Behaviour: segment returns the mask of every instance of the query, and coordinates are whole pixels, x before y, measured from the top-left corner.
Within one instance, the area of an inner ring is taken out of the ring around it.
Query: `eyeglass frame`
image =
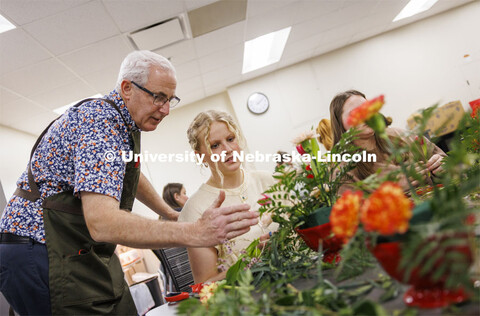
[[[153,97],[153,104],[156,106],[163,107],[168,101],[169,103],[169,108],[173,108],[180,102],[180,98],[176,96],[171,96],[173,97],[169,98],[163,93],[159,94],[154,93],[151,91],[133,81],[130,82],[138,88],[149,94]],[[157,98],[163,98],[166,100],[161,104],[156,104],[156,102],[155,102]],[[172,100],[176,100],[176,104],[175,102],[173,106],[172,104]]]

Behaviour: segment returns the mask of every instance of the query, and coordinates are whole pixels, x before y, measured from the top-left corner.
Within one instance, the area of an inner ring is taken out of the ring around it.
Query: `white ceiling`
[[[0,0],[0,13],[15,24],[18,28],[0,34],[0,124],[33,134],[39,134],[49,121],[57,117],[51,110],[96,93],[106,94],[114,87],[121,61],[134,48],[128,37],[129,33],[153,24],[181,15],[185,16],[188,11],[213,3],[214,0]],[[473,0],[441,0],[429,11],[395,23],[391,22],[409,0],[248,0],[247,16],[245,20],[192,39],[186,39],[155,51],[169,58],[177,69],[177,95],[182,99],[181,106],[223,91],[229,86],[333,50],[464,4]],[[281,60],[276,64],[242,75],[243,42],[259,36],[289,26],[293,26]]]

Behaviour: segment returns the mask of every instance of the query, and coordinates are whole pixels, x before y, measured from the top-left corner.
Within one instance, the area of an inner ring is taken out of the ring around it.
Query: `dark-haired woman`
[[[163,198],[166,203],[174,209],[179,212],[181,211],[188,198],[185,187],[180,183],[169,183],[164,186],[163,193]]]
[[[356,128],[360,131],[354,144],[370,153],[376,154],[377,161],[373,163],[371,162],[361,162],[357,163],[356,168],[350,172],[351,179],[347,180],[347,184],[341,187],[339,194],[349,188],[349,183],[353,183],[364,179],[378,171],[380,176],[385,175],[392,171],[399,169],[399,165],[388,160],[391,154],[388,148],[386,141],[381,138],[365,123]],[[333,145],[338,143],[343,133],[352,127],[347,123],[347,119],[351,111],[365,102],[366,98],[364,94],[355,90],[348,90],[335,96],[331,102],[330,107],[331,135],[333,139]],[[447,155],[438,147],[426,139],[427,155],[426,164],[422,166],[413,160],[410,154],[404,155],[404,162],[408,164],[416,163],[416,167],[417,173],[423,176],[427,184],[432,184],[431,176],[435,176],[442,171],[442,159]],[[403,130],[391,127],[386,127],[387,134],[392,140],[396,138],[402,141],[412,142],[413,140],[405,135]],[[409,188],[408,182],[405,176],[399,174],[397,181],[406,192]],[[418,186],[419,182],[415,180],[411,182],[413,186]],[[387,126],[391,124],[391,119],[385,118]]]

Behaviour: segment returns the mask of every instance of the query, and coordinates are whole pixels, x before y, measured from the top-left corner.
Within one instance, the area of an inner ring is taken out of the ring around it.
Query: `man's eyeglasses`
[[[175,107],[180,101],[179,97],[173,96],[169,99],[168,98],[165,94],[161,93],[162,94],[156,94],[132,81],[131,81],[135,86],[154,97],[153,98],[153,104],[160,107],[162,106],[168,101],[171,108]]]

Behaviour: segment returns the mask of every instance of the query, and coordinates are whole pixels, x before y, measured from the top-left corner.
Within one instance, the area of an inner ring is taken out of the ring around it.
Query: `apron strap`
[[[14,195],[18,196],[30,201],[34,202],[41,197],[40,192],[36,183],[33,176],[31,165],[32,157],[40,142],[49,129],[61,116],[53,120],[43,131],[37,139],[31,151],[30,159],[28,165],[28,181],[31,192],[21,188],[17,188],[14,193]],[[132,132],[131,128],[129,127],[125,118],[116,104],[112,101],[107,99],[99,98],[88,98],[78,102],[77,104],[73,105],[73,107],[77,107],[86,102],[95,100],[99,100],[104,101],[108,103],[114,107],[120,115],[130,136],[131,136]],[[51,201],[43,201],[42,206],[51,208],[58,209],[58,203]],[[76,214],[78,214],[78,210],[66,205],[61,204],[60,209],[64,209],[66,210],[71,209]],[[80,214],[82,212],[80,206]]]
[[[80,199],[74,196],[73,190],[68,190],[70,191],[65,191],[51,196],[43,200],[42,205],[43,208],[65,212],[70,214],[83,216],[82,203]]]
[[[132,132],[128,125],[126,120],[118,106],[112,101],[108,99],[98,98],[87,98],[89,99],[85,99],[74,105],[73,107],[77,107],[83,103],[86,102],[95,100],[99,100],[104,101],[108,103],[114,107],[120,115],[122,119],[123,120],[129,134]]]

